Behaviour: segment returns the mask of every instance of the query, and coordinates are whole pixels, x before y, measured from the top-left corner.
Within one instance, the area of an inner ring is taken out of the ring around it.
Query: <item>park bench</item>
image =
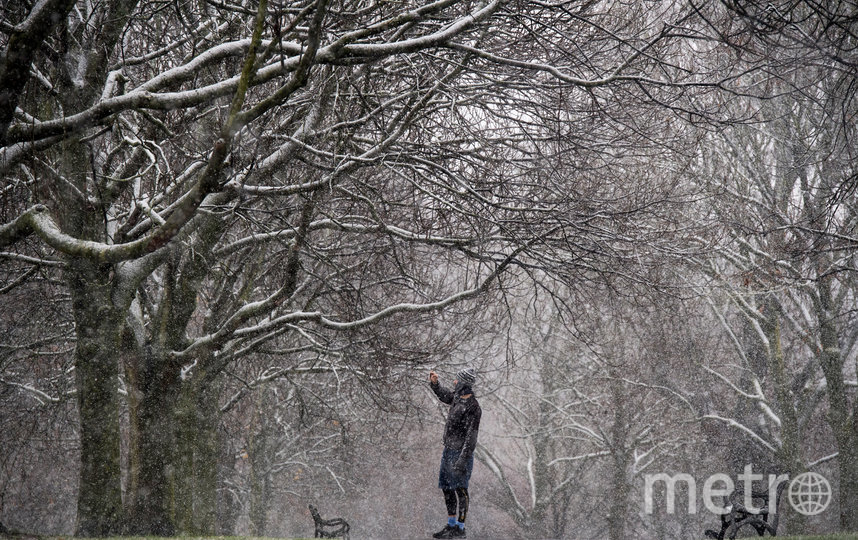
[[[770,513],[769,504],[769,490],[760,491],[752,490],[752,502],[753,508],[749,509],[744,504],[744,491],[734,490],[725,500],[725,508],[729,509],[729,512],[721,515],[721,531],[705,530],[705,537],[719,540],[740,538],[756,533],[757,536],[776,536],[781,509],[781,496],[784,489],[784,483],[778,485],[775,499],[776,505],[776,511]]]
[[[314,521],[315,527],[314,538],[336,538],[341,537],[346,540],[349,540],[349,533],[350,525],[342,518],[327,519],[322,519],[320,514],[316,507],[310,504],[309,508]]]

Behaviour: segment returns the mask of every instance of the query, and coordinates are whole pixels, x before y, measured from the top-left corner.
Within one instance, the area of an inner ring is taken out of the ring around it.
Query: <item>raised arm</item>
[[[437,374],[433,371],[430,371],[429,377],[430,383],[430,387],[439,399],[441,401],[447,404],[451,404],[453,400],[453,392],[440,385]]]

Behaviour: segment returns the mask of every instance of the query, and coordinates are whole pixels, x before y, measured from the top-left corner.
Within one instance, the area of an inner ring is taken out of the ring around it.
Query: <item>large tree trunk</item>
[[[76,535],[81,536],[105,536],[120,533],[125,516],[122,500],[118,383],[121,340],[125,312],[114,305],[114,267],[92,259],[70,258],[69,279],[76,325],[75,371],[80,419],[81,464]],[[94,162],[89,148],[76,137],[69,137],[59,146],[61,182],[55,182],[47,188],[64,231],[77,238],[104,242],[107,227],[104,219],[113,200],[111,194],[90,189],[90,178],[97,187],[104,187],[91,168]],[[58,63],[58,96],[65,114],[71,115],[91,105],[99,96],[108,72],[109,56],[139,0],[112,0],[106,4],[107,14],[90,42],[64,52],[63,62]],[[35,31],[43,39],[53,26],[65,26],[66,16],[76,2],[58,0],[40,3],[44,12]],[[86,66],[82,73],[85,83],[80,85],[74,72],[82,65]]]
[[[218,430],[220,418],[216,392],[201,390],[195,383],[186,383],[182,393],[181,404],[178,409],[175,465],[174,470],[174,512],[179,533],[193,535],[215,535],[217,511],[217,484],[218,454],[220,442]]]
[[[114,268],[91,259],[73,256],[68,258],[67,280],[71,296],[75,323],[76,345],[74,354],[76,387],[80,422],[80,476],[76,535],[81,536],[106,536],[120,532],[124,516],[121,489],[121,463],[118,383],[121,336],[125,315],[113,304]],[[104,229],[102,216],[93,205],[89,212],[76,211],[75,205],[88,205],[92,201],[84,201],[78,193],[86,190],[89,160],[89,151],[79,140],[71,139],[64,143],[60,163],[61,175],[70,181],[52,185],[54,205],[61,220],[62,228],[78,238],[101,241]]]
[[[781,444],[775,457],[777,470],[772,472],[779,474],[788,473],[791,479],[806,471],[801,456],[800,440],[801,442],[800,430],[795,405],[790,387],[791,381],[787,371],[781,340],[780,312],[774,300],[770,298],[762,305],[767,318],[764,328],[770,345],[770,366],[769,371],[773,378],[776,400],[781,426]],[[807,527],[806,516],[792,510],[784,497],[776,510],[782,514],[789,512],[789,534],[803,534]]]
[[[611,455],[611,476],[607,499],[607,505],[609,512],[607,516],[608,528],[608,535],[611,540],[622,540],[626,539],[625,530],[627,517],[629,496],[631,491],[627,471],[629,458],[623,451]]]
[[[77,333],[77,341],[74,358],[80,422],[81,462],[76,536],[106,536],[120,532],[123,515],[121,495],[120,438],[118,403],[118,362],[117,355],[122,318],[111,305],[108,267],[100,267],[87,261],[76,260],[71,262],[70,280]]]
[[[124,507],[127,516],[134,507],[140,478],[139,447],[140,441],[139,410],[141,403],[142,395],[139,391],[139,378],[138,367],[143,365],[142,350],[136,347],[135,339],[130,329],[126,326],[123,332],[122,345],[124,360],[123,364],[126,384],[128,391],[126,397],[128,416],[127,447],[123,457],[125,470],[125,490]]]
[[[838,449],[839,481],[840,532],[858,532],[858,508],[855,503],[858,499],[858,442],[849,409],[842,377],[842,363],[838,353],[823,351],[820,356],[828,390],[829,402],[829,420]]]
[[[173,501],[173,511],[177,533],[192,535],[201,534],[194,527],[194,500],[195,496],[194,467],[194,447],[193,442],[195,430],[195,418],[194,408],[196,404],[192,391],[186,383],[182,388],[176,413],[176,423],[175,454],[172,483]]]
[[[820,341],[821,349],[817,354],[825,378],[829,404],[829,412],[828,419],[838,448],[840,527],[841,532],[858,532],[858,473],[858,436],[846,392],[843,374],[843,359],[840,353],[838,333],[832,307],[830,276],[819,280],[816,314],[820,330]]]
[[[162,356],[156,353],[148,358],[146,369],[148,373],[142,377],[142,399],[138,407],[136,421],[139,431],[138,446],[131,451],[136,453],[136,461],[139,465],[139,477],[129,524],[129,533],[136,534],[173,535],[176,531],[171,511],[170,496],[171,483],[168,472],[173,463],[173,448],[176,430],[176,409],[179,387],[177,374],[166,368],[166,362]]]

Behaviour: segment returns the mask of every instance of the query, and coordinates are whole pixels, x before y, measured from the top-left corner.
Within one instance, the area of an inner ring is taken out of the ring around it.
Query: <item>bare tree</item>
[[[662,108],[702,119],[715,111],[699,109],[693,91],[720,86],[732,76],[682,58],[687,44],[708,38],[698,9],[672,2],[652,10],[596,2],[514,5],[444,0],[424,4],[375,1],[253,2],[168,5],[114,0],[97,4],[67,2],[13,3],[3,10],[0,77],[0,169],[5,179],[0,248],[9,250],[19,280],[29,279],[34,269],[60,264],[74,326],[73,372],[80,425],[81,468],[76,533],[101,536],[121,531],[168,534],[176,529],[168,495],[168,470],[192,471],[196,459],[208,462],[199,478],[211,478],[212,449],[204,444],[217,420],[223,374],[264,347],[290,347],[329,353],[338,336],[353,336],[393,317],[428,315],[484,294],[510,266],[537,267],[561,274],[568,283],[618,273],[630,277],[644,247],[667,237],[651,224],[668,214],[669,201],[640,187],[629,195],[597,173],[574,176],[581,155],[592,172],[615,158],[626,167],[641,139],[650,136],[627,105],[646,105],[649,121]],[[128,407],[127,478],[123,502],[121,409]],[[585,145],[562,128],[572,120],[600,136]],[[201,528],[212,528],[212,497],[192,506],[202,511]],[[560,103],[560,115],[545,111],[546,95]]]
[[[854,249],[850,242],[857,225],[853,205],[845,204],[844,196],[856,171],[850,141],[855,126],[837,121],[843,112],[854,110],[855,102],[847,92],[849,76],[822,66],[789,77],[790,83],[801,91],[780,85],[786,95],[759,107],[764,124],[735,130],[715,139],[706,151],[710,185],[717,191],[730,240],[719,253],[719,262],[707,261],[708,271],[745,322],[735,325],[720,303],[713,301],[713,308],[730,336],[748,376],[743,384],[728,383],[763,413],[773,433],[759,437],[755,443],[769,449],[782,469],[796,473],[837,456],[840,480],[840,528],[854,531],[858,526],[849,501],[854,497],[855,459],[849,453],[854,446],[853,406],[847,383],[854,375],[849,359],[855,355],[855,336],[849,323],[854,307]],[[827,416],[836,449],[802,447],[803,435],[819,417],[820,397],[827,396]],[[761,434],[741,422],[736,425],[752,438]],[[726,382],[723,374],[711,373]],[[744,339],[741,326],[748,328]]]

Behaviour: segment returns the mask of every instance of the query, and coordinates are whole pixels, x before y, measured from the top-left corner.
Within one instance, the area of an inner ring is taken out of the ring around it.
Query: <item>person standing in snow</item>
[[[437,373],[430,371],[429,378],[431,388],[441,402],[450,405],[443,438],[444,447],[439,474],[439,487],[443,492],[449,523],[440,531],[432,535],[435,539],[466,538],[465,525],[469,504],[468,486],[473,466],[473,454],[476,446],[481,414],[481,409],[472,388],[476,380],[476,372],[471,368],[465,368],[457,373],[453,391],[445,388],[439,382]]]

